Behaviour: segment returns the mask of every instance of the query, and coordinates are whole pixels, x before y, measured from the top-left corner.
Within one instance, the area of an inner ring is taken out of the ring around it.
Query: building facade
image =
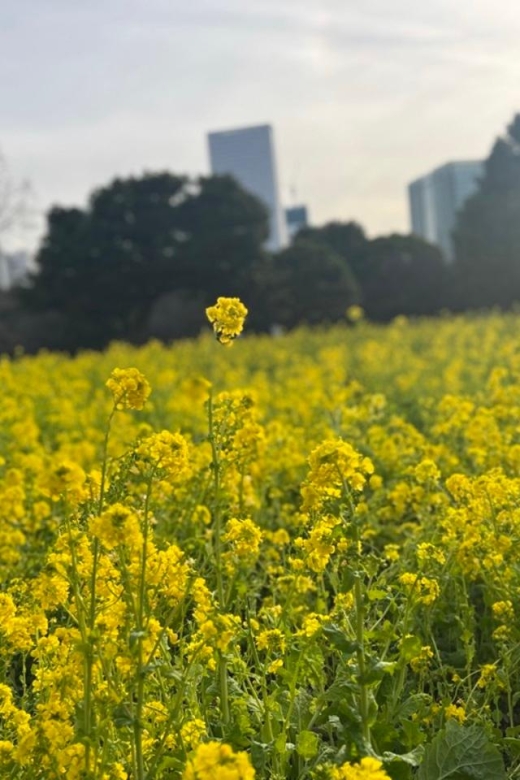
[[[308,218],[307,207],[304,205],[296,205],[298,206],[286,207],[285,210],[285,216],[287,233],[290,240],[292,240],[298,231],[308,226]]]
[[[408,188],[412,232],[426,240],[439,246],[448,262],[452,262],[454,258],[454,250],[452,234],[455,226],[457,214],[467,199],[476,191],[480,178],[483,174],[484,163],[480,161],[458,161],[445,164],[411,183]]]
[[[209,133],[208,139],[211,173],[218,175],[228,174],[233,176],[243,188],[259,198],[267,207],[269,214],[269,237],[265,247],[272,251],[277,251],[287,245],[287,235],[285,217],[279,198],[273,131],[270,125],[256,126]]]

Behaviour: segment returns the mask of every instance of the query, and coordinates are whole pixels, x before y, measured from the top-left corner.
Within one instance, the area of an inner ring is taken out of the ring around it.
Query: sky
[[[196,175],[209,172],[206,132],[268,122],[274,127],[279,183],[284,204],[307,203],[312,223],[356,219],[371,235],[410,230],[406,184],[448,160],[484,158],[520,107],[520,2],[513,0],[190,0],[2,0],[0,7],[0,147],[14,179],[31,181],[35,207],[42,214],[52,205],[84,205],[91,191],[116,177],[157,170]]]

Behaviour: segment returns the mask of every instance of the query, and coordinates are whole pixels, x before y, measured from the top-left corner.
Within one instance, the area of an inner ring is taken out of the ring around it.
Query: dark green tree
[[[257,272],[258,297],[263,298],[265,309],[263,315],[270,325],[277,324],[290,328],[302,323],[313,324],[338,321],[344,318],[347,307],[359,301],[359,291],[355,280],[343,259],[326,245],[301,238],[292,245],[277,254]]]
[[[454,233],[454,240],[456,261],[454,266],[455,302],[462,307],[484,307],[496,305],[506,308],[520,299],[520,114],[517,114],[508,128],[505,136],[497,140],[485,164],[483,176],[478,191],[464,205],[458,217]]]
[[[297,235],[296,240],[304,239],[327,245],[334,252],[343,259],[361,286],[362,286],[366,273],[366,265],[368,241],[362,226],[353,221],[345,222],[334,221],[319,227],[310,227],[302,229]]]
[[[366,273],[363,286],[363,302],[367,314],[372,320],[387,321],[400,314],[409,315],[430,315],[436,313],[444,304],[445,278],[445,266],[440,249],[413,235],[404,235],[394,234],[387,237],[380,237],[369,242],[367,250]]]
[[[94,192],[86,210],[54,208],[49,214],[47,232],[36,258],[38,269],[23,297],[35,308],[56,310],[66,316],[71,347],[101,347],[112,338],[134,338],[145,322],[154,299],[167,287],[174,283],[174,263],[180,244],[177,214],[178,202],[188,197],[186,178],[166,174],[148,174],[141,178],[117,179],[109,185]]]
[[[179,290],[197,293],[203,290],[210,296],[234,294],[238,280],[244,288],[247,268],[261,253],[261,242],[267,231],[267,215],[263,206],[230,178],[209,178],[194,182],[184,177],[162,173],[145,175],[140,178],[119,179],[93,193],[86,210],[54,208],[49,214],[47,232],[37,257],[38,271],[22,294],[23,300],[34,309],[55,311],[65,316],[70,347],[102,347],[113,338],[140,341],[145,333],[145,326],[155,301],[166,293]]]
[[[211,304],[219,295],[248,297],[251,293],[251,271],[254,265],[261,263],[265,256],[262,246],[268,236],[268,213],[266,207],[254,196],[242,189],[231,176],[212,176],[199,179],[191,195],[179,208],[179,219],[184,238],[180,259],[180,268],[185,288],[203,295],[206,302]]]

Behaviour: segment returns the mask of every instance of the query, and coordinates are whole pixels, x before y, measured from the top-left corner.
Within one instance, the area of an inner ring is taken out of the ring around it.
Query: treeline
[[[48,216],[47,231],[36,259],[38,270],[17,294],[25,324],[24,343],[29,350],[41,346],[73,351],[79,348],[101,348],[114,339],[141,343],[154,336],[165,340],[195,335],[205,326],[204,309],[220,295],[240,296],[249,307],[248,329],[267,332],[275,325],[289,329],[301,323],[335,322],[344,318],[347,306],[359,302],[373,319],[386,320],[398,314],[434,314],[442,301],[443,263],[439,250],[412,236],[392,236],[369,241],[360,225],[340,222],[301,231],[291,246],[273,255],[263,249],[268,233],[268,215],[264,206],[229,177],[208,177],[195,180],[162,172],[136,178],[119,179],[93,193],[86,209],[53,208]]]
[[[196,335],[205,325],[203,310],[220,295],[240,296],[250,308],[249,330],[268,331],[277,325],[288,329],[302,323],[316,324],[343,320],[348,305],[361,304],[370,320],[385,322],[401,314],[412,316],[431,315],[443,309],[461,310],[494,306],[508,307],[520,300],[520,114],[493,147],[477,194],[467,202],[459,216],[454,236],[456,262],[448,267],[439,249],[412,235],[393,235],[369,240],[359,223],[337,222],[301,230],[291,246],[273,255],[263,249],[268,232],[268,216],[264,206],[229,177],[203,177],[196,180],[168,173],[148,174],[138,178],[118,179],[93,193],[85,209],[53,207],[48,216],[47,231],[36,258],[37,269],[24,288],[0,298],[0,350],[9,352],[20,343],[30,352],[42,347],[74,351],[80,348],[101,348],[114,339],[140,343],[154,337],[166,340]]]

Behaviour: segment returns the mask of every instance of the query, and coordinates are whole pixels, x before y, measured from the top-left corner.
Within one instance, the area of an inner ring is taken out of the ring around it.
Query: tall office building
[[[298,205],[285,208],[285,216],[287,232],[291,241],[298,232],[298,231],[308,226],[308,220],[307,207],[304,205]]]
[[[265,247],[275,252],[287,245],[285,217],[279,198],[274,148],[273,129],[268,125],[250,127],[209,133],[208,138],[211,169],[212,173],[217,175],[230,174],[247,190],[258,197],[267,206],[269,213],[269,237]]]
[[[457,214],[465,202],[477,190],[479,178],[482,176],[484,163],[480,161],[458,161],[445,164],[431,173],[420,178],[411,183],[408,188],[412,232],[430,242],[438,245],[442,250],[447,261],[452,262],[454,258],[454,249],[452,236]]]

